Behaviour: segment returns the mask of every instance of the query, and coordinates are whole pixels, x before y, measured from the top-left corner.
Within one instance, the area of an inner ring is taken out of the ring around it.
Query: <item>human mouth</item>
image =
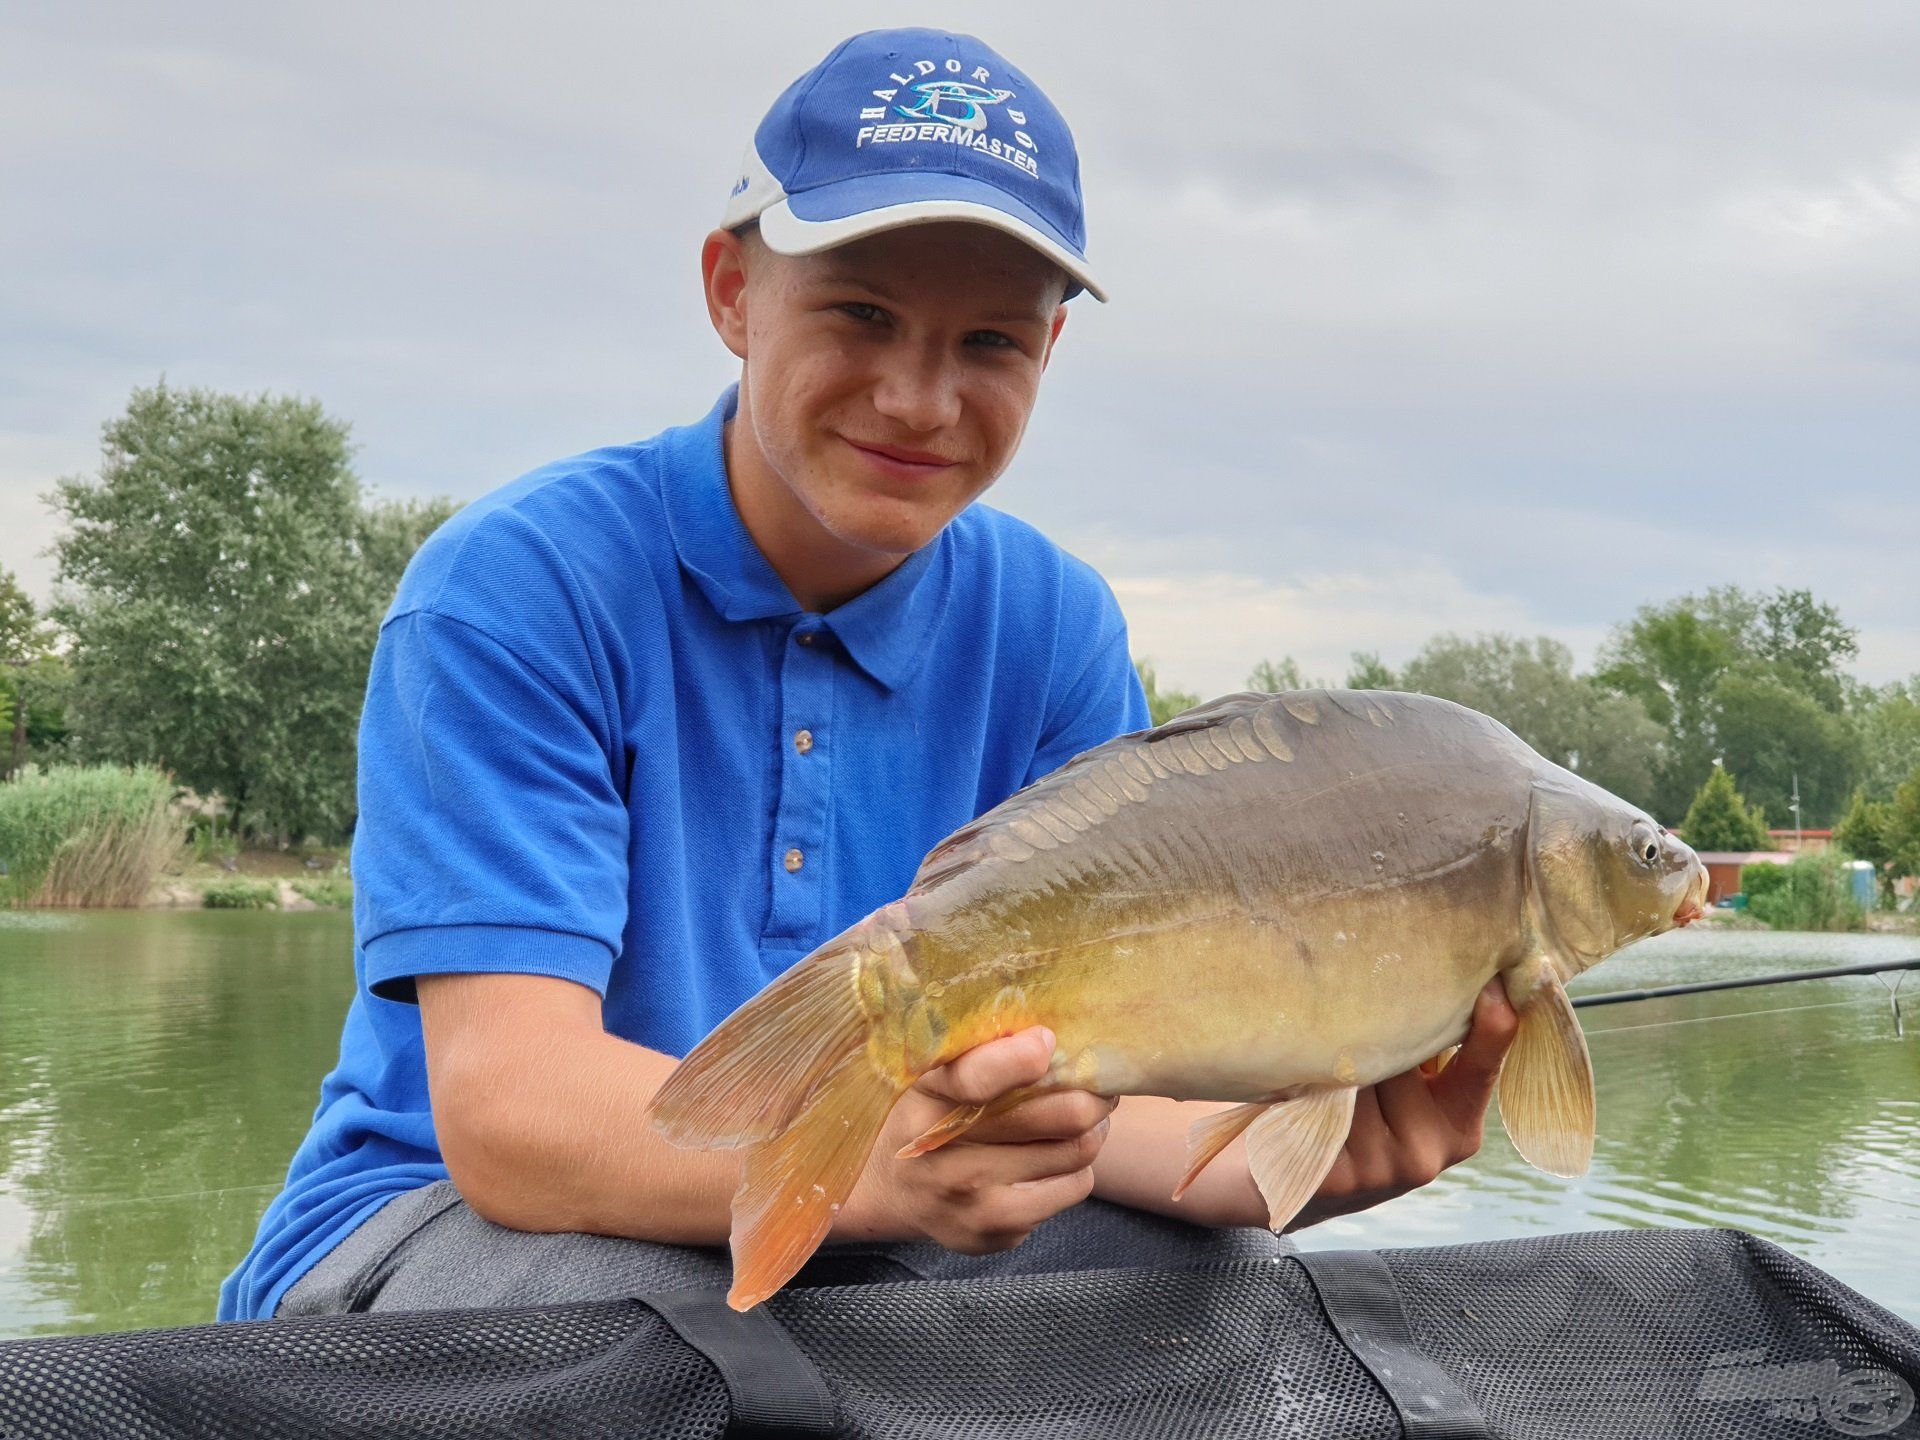
[[[958,461],[929,452],[888,445],[876,445],[859,442],[840,436],[842,440],[876,470],[890,478],[901,479],[924,479],[956,465]]]

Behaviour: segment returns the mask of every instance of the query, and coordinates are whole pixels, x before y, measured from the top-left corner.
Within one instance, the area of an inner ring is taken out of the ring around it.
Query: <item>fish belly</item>
[[[1058,1081],[1108,1095],[1135,1094],[1240,1102],[1271,1099],[1304,1085],[1365,1085],[1408,1069],[1462,1037],[1477,989],[1495,970],[1491,959],[1355,944],[1308,941],[1298,929],[1236,917],[1133,933],[1087,946],[1036,971],[1019,988],[1020,1023],[1048,1025],[1058,1038],[1052,1076]]]

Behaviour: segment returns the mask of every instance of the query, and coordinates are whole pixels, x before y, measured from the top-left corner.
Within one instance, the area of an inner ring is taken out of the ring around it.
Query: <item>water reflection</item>
[[[1561,1181],[1528,1168],[1492,1124],[1482,1154],[1428,1189],[1367,1213],[1301,1233],[1303,1247],[1449,1243],[1551,1231],[1644,1226],[1733,1226],[1778,1242],[1901,1314],[1920,1321],[1920,1260],[1909,1243],[1920,1218],[1920,1157],[1914,1149],[1920,1106],[1920,984],[1905,992],[1909,1038],[1896,1040],[1886,989],[1870,976],[1586,1008],[1581,1013],[1596,1071],[1599,1132],[1592,1171],[1578,1181]],[[1641,944],[1579,978],[1574,993],[1660,985],[1913,956],[1920,946],[1911,936],[1805,936],[1695,929]]]
[[[331,1063],[351,986],[350,928],[341,914],[130,912],[58,918],[69,923],[0,929],[0,1334],[192,1323],[210,1319],[217,1285],[238,1258],[313,1108],[319,1077]]]
[[[345,915],[177,912],[29,915],[0,912],[0,1336],[192,1323],[210,1319],[218,1284],[243,1251],[310,1115],[351,992],[350,931]],[[1911,1039],[1894,1041],[1884,990],[1871,977],[1653,1001],[1583,1011],[1599,1082],[1600,1132],[1592,1173],[1575,1183],[1544,1176],[1521,1163],[1495,1125],[1481,1156],[1429,1188],[1375,1211],[1301,1233],[1307,1247],[1428,1244],[1618,1226],[1735,1225],[1779,1242],[1904,1315],[1920,1321],[1920,1260],[1909,1243],[1920,1216],[1920,979],[1909,1012]],[[1627,951],[1577,982],[1576,991],[1656,985],[1920,953],[1912,938],[1703,933],[1697,928]]]

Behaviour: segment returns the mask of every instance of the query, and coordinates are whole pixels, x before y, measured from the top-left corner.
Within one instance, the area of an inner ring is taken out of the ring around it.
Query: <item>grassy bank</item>
[[[128,769],[104,766],[63,766],[25,775],[0,787],[0,858],[7,870],[0,882],[0,904],[54,908],[117,907],[141,904],[161,872],[181,850],[182,826],[172,810],[173,782],[151,766]]]

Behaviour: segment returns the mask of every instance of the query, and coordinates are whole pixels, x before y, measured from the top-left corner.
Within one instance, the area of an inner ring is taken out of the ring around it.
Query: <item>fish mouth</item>
[[[1702,917],[1706,911],[1706,901],[1710,886],[1706,869],[1700,868],[1680,906],[1674,913],[1673,922],[1676,928],[1685,926]]]

